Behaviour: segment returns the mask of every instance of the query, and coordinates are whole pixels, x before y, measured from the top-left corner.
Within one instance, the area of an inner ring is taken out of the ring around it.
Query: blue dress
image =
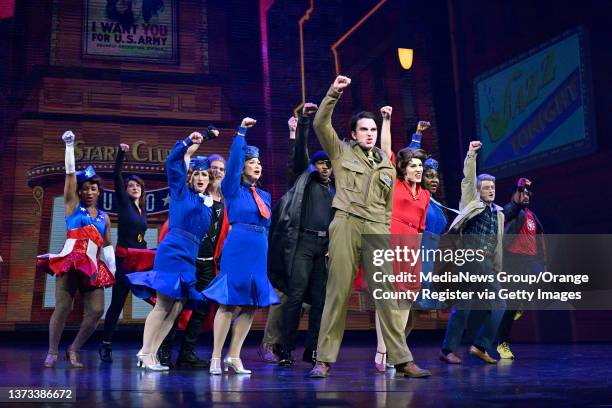
[[[432,198],[427,210],[425,222],[425,229],[423,233],[422,246],[424,250],[434,250],[438,248],[440,235],[446,230],[447,220],[439,203]],[[438,300],[430,299],[423,299],[419,298],[414,304],[414,307],[423,310],[445,309],[447,307],[445,303]],[[433,260],[428,259],[422,263],[422,270],[424,275],[435,270]],[[433,289],[431,281],[421,281],[421,289]]]
[[[187,169],[183,158],[188,148],[179,140],[168,156],[166,165],[170,192],[169,231],[157,250],[152,271],[134,273],[126,275],[135,295],[144,299],[154,296],[156,291],[177,300],[205,301],[203,294],[195,289],[195,263],[199,246],[202,239],[209,227],[212,213],[212,199],[204,194],[199,194],[189,188],[186,182],[187,176]]]
[[[223,245],[220,266],[220,272],[204,291],[206,297],[222,305],[267,307],[272,304],[279,304],[280,300],[269,281],[267,275],[268,232],[271,220],[261,216],[253,195],[249,189],[250,184],[241,182],[241,177],[244,166],[246,143],[244,136],[236,135],[231,146],[226,175],[221,186],[224,198],[230,226],[230,230]],[[257,188],[257,192],[269,209],[271,209],[271,197],[269,193]]]

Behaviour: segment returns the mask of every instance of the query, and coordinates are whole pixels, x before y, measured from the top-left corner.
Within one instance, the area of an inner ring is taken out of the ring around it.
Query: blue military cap
[[[96,176],[96,173],[93,167],[94,166],[89,165],[86,169],[79,171],[76,172],[77,183],[80,184],[84,183],[84,182],[89,180]]]
[[[432,169],[437,171],[439,166],[439,165],[438,161],[432,158],[427,158],[429,159],[425,160],[424,165],[423,164],[424,169]]]
[[[189,164],[189,168],[194,171],[204,171],[209,169],[210,165],[209,159],[207,157],[203,156],[197,156],[193,158],[192,157]]]
[[[253,146],[246,146],[245,151],[245,156],[248,158],[259,158],[259,150],[257,147]]]

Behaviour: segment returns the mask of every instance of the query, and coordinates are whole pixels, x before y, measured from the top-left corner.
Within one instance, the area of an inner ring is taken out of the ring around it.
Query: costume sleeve
[[[129,202],[129,198],[126,190],[121,170],[123,161],[125,157],[125,152],[119,148],[116,157],[113,174],[113,178],[114,182],[115,192],[118,202],[118,207],[122,208]]]
[[[313,126],[318,139],[321,145],[331,160],[334,160],[340,157],[342,150],[342,143],[332,125],[331,117],[335,106],[342,93],[337,91],[330,87],[317,112],[314,119]]]
[[[183,199],[187,190],[187,185],[186,181],[187,175],[187,168],[184,160],[184,156],[188,148],[180,139],[174,146],[167,158],[166,164],[166,168],[171,199],[175,200],[179,200]]]
[[[467,154],[464,163],[463,174],[464,172],[464,177],[461,183],[461,192],[460,211],[464,208],[472,201],[477,198],[478,194],[476,184],[476,152],[472,152]]]
[[[244,168],[245,156],[245,149],[247,145],[245,137],[237,134],[234,137],[230,150],[227,166],[226,175],[222,182],[221,188],[222,192],[225,197],[233,197],[238,193],[240,186],[243,168]]]
[[[421,149],[422,147],[422,135],[419,135],[415,133],[413,133],[410,141],[408,147],[414,149]]]
[[[294,161],[292,165],[293,169],[293,173],[296,178],[308,168],[309,161],[309,157],[307,144],[308,140],[308,135],[310,123],[310,118],[300,114],[298,121],[296,135],[294,155]]]

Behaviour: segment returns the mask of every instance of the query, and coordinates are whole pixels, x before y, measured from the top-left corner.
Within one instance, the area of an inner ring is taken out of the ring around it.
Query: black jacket
[[[513,235],[517,235],[525,222],[526,216],[525,208],[512,201],[505,205],[503,210],[505,218],[504,239],[509,238]],[[537,215],[532,211],[533,216],[536,222],[537,228],[537,256],[544,264],[546,261],[547,254],[546,251],[546,245],[544,237],[544,229]],[[505,253],[510,242],[506,241],[504,244]]]
[[[302,205],[305,190],[307,185],[314,177],[318,177],[315,166],[309,165],[309,156],[307,142],[310,123],[310,118],[300,115],[297,128],[296,140],[290,140],[288,170],[288,183],[289,189],[274,207],[272,213],[272,218],[269,235],[268,268],[268,276],[273,286],[282,292],[286,292],[289,279],[291,275],[293,262],[299,237]]]

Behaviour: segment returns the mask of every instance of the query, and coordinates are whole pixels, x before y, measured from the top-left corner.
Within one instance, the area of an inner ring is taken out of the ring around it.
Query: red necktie
[[[249,189],[250,189],[252,193],[261,215],[263,217],[266,219],[270,219],[270,212],[268,208],[262,199],[257,192],[255,186],[250,186]]]

